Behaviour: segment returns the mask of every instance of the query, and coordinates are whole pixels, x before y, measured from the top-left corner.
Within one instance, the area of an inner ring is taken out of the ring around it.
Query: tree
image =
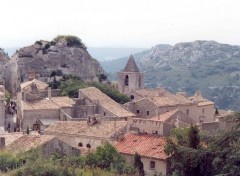
[[[177,130],[178,133],[172,133],[170,137],[167,140],[167,144],[165,147],[165,153],[169,155],[169,159],[172,171],[175,171],[175,173],[180,173],[180,175],[187,176],[199,175],[204,176],[211,176],[220,174],[223,175],[239,175],[240,171],[240,152],[240,113],[236,113],[228,117],[227,118],[228,122],[232,121],[234,127],[229,131],[220,132],[216,135],[203,134],[199,138],[199,133],[197,128],[194,125],[187,129],[188,132],[186,136],[186,129],[182,130]]]
[[[145,174],[143,164],[141,160],[141,156],[137,153],[135,153],[134,156],[134,165],[135,169],[137,169],[139,173],[140,176],[145,176]]]

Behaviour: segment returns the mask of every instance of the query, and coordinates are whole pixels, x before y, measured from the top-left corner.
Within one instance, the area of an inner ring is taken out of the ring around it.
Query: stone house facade
[[[68,97],[57,97],[58,93],[58,90],[51,90],[46,83],[42,82],[38,80],[34,79],[35,80],[25,82],[21,84],[21,92],[18,93],[17,98],[17,121],[19,129],[24,131],[28,128],[32,130],[36,130],[41,131],[40,127],[37,122],[40,120],[45,120],[49,119],[53,121],[56,120],[61,120],[60,115],[63,111],[71,116],[73,111],[73,109],[75,102]]]
[[[110,142],[111,143],[116,140],[121,138],[128,130],[129,126],[127,121],[118,121],[120,120],[112,121],[105,121],[103,118],[102,121],[92,118],[91,121],[58,121],[54,123],[54,124],[45,129],[45,134],[49,135],[53,135],[60,139],[60,140],[64,141],[70,145],[82,147],[92,148],[93,149],[99,146],[100,146],[106,142]]]
[[[5,113],[5,89],[4,85],[0,85],[0,131],[4,131]]]
[[[145,173],[146,176],[150,176],[159,175],[166,176],[168,172],[167,156],[164,152],[165,140],[163,137],[155,136],[156,135],[140,134],[127,134],[120,140],[115,143],[115,146],[119,153],[125,158],[127,162],[133,164],[134,162],[134,154],[137,153],[141,156],[141,161],[142,161]]]

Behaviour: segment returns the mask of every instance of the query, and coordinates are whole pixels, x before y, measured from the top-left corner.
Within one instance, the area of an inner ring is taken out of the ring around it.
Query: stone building
[[[167,136],[169,135],[172,128],[175,128],[188,127],[192,124],[196,124],[196,122],[181,111],[179,109],[175,109],[175,110],[170,111],[154,117],[146,119],[147,118],[133,118],[130,123],[129,121],[130,127],[130,131],[139,134],[152,134],[162,136]]]
[[[132,55],[129,58],[129,59],[126,66],[125,66],[124,70],[118,73],[118,87],[120,92],[123,93],[127,94],[135,90],[142,89],[144,86],[144,81],[143,76],[144,76],[143,72],[140,72],[138,68]]]
[[[173,94],[162,88],[155,89],[144,89],[138,90],[131,92],[132,101],[124,105],[132,112],[135,113],[137,118],[149,119],[153,117],[158,117],[165,113],[178,109],[180,111],[197,123],[210,122],[215,121],[214,115],[215,111],[214,103],[202,97],[200,93],[196,93],[193,97],[189,97],[184,93],[179,93]]]
[[[75,107],[74,118],[86,118],[92,116],[97,117],[95,118],[102,117],[105,119],[112,120],[110,119],[119,120],[126,120],[129,118],[135,117],[135,115],[124,107],[119,104],[95,87],[87,87],[89,88],[80,89],[79,92],[79,98],[77,102]]]
[[[30,151],[28,150],[34,149],[38,149],[42,150],[44,154],[48,156],[52,154],[57,152],[58,154],[62,156],[67,155],[76,156],[80,156],[81,151],[79,150],[81,149],[76,146],[72,146],[60,140],[54,136],[48,135],[23,135],[7,146],[6,150],[12,151],[16,153]]]
[[[121,138],[127,131],[129,127],[127,126],[129,126],[127,121],[118,121],[120,120],[113,121],[97,120],[93,118],[92,117],[91,121],[60,121],[56,122],[52,125],[45,129],[45,134],[49,135],[53,135],[60,139],[60,140],[64,141],[70,145],[82,147],[93,148],[93,149],[105,143],[106,142],[113,142],[113,141]]]
[[[0,85],[0,132],[3,132],[4,130],[5,114],[5,89],[4,85]]]
[[[21,84],[21,91],[17,97],[17,105],[18,110],[17,117],[17,121],[20,129],[25,130],[28,128],[32,130],[36,130],[41,131],[47,126],[48,126],[50,121],[53,123],[59,120],[65,120],[60,118],[66,114],[71,116],[73,112],[73,107],[75,103],[73,100],[68,97],[58,97],[59,92],[56,90],[51,90],[46,83],[42,82],[38,80],[34,79],[35,80],[25,82]],[[41,127],[38,122],[38,121],[43,122]],[[46,126],[44,126],[44,122],[48,121],[47,122]]]
[[[145,175],[153,176],[155,175],[159,175],[166,176],[168,172],[167,161],[167,156],[164,152],[165,140],[163,137],[155,136],[156,135],[140,134],[127,134],[120,140],[115,143],[115,146],[119,153],[125,158],[127,162],[133,164],[134,162],[134,154],[137,153],[141,156],[141,160],[143,164]]]

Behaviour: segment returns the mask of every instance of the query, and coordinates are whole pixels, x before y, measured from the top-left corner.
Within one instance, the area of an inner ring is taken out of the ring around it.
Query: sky
[[[89,47],[134,47],[149,48],[158,44],[175,44],[179,42],[184,42],[198,40],[214,40],[223,43],[227,43],[236,45],[240,45],[240,0],[1,0],[0,17],[0,48],[29,46],[39,39],[51,41],[55,36],[60,34],[67,35],[77,35]]]

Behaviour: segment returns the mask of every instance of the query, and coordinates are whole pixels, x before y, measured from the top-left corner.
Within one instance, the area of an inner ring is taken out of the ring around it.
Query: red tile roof
[[[133,155],[136,153],[137,153],[141,156],[159,159],[165,160],[167,157],[168,156],[164,153],[165,139],[164,137],[160,137],[147,134],[126,134],[124,138],[116,143],[115,146],[120,153],[125,154]]]

